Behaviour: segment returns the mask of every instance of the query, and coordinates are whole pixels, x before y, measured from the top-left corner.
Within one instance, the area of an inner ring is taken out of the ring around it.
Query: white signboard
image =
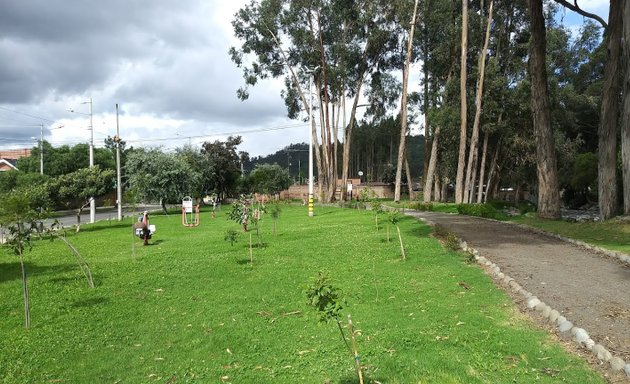
[[[193,203],[192,198],[188,197],[185,197],[182,201],[182,205],[185,210],[186,213],[192,213],[193,211]]]

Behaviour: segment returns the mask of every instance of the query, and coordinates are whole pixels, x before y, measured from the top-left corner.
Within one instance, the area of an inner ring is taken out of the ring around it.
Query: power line
[[[304,124],[296,124],[292,125],[276,127],[272,127],[238,131],[226,132],[222,132],[209,134],[199,135],[193,135],[187,136],[181,135],[174,137],[163,138],[155,139],[149,139],[127,140],[127,143],[150,142],[157,142],[175,140],[193,139],[206,138],[218,136],[233,135],[253,133],[257,133],[275,131],[288,129],[299,128],[304,126]]]
[[[47,118],[30,114],[14,110],[1,106],[0,105],[0,109],[17,114],[40,120],[47,121],[51,123],[55,123],[55,121]]]

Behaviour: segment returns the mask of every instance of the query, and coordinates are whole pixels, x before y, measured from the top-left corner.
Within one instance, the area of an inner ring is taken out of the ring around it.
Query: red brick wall
[[[14,149],[12,150],[0,150],[0,158],[9,159],[18,159],[22,157],[26,157],[31,155],[31,149]]]

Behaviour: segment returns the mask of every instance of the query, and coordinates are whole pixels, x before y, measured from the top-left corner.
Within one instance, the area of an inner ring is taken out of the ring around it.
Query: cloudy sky
[[[90,141],[89,121],[90,97],[92,101],[95,146],[102,146],[103,139],[116,133],[115,104],[120,104],[120,135],[129,145],[175,147],[190,143],[197,145],[206,140],[224,139],[228,134],[239,134],[245,138],[241,148],[253,155],[263,155],[275,152],[289,144],[308,141],[306,123],[286,119],[286,109],[280,96],[281,82],[263,81],[252,89],[249,100],[242,102],[235,95],[242,82],[241,71],[230,61],[227,50],[239,42],[233,37],[230,21],[247,0],[107,0],[0,0],[0,136],[0,149],[32,147],[40,138],[40,124],[44,124],[44,139],[56,146]],[[579,5],[606,17],[607,0],[581,0]],[[565,22],[581,24],[581,18],[567,12]]]

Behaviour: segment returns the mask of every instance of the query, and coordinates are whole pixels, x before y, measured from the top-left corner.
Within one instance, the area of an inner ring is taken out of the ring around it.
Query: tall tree
[[[461,51],[460,84],[460,135],[458,157],[455,191],[455,202],[458,204],[463,202],[464,194],[464,182],[465,160],[467,141],[467,90],[466,86],[467,80],[467,66],[468,44],[468,0],[462,0]]]
[[[414,35],[417,14],[418,0],[415,0],[413,15],[410,24],[410,30],[408,38],[406,55],[403,70],[403,83],[401,101],[401,130],[398,154],[397,165],[395,188],[394,199],[396,202],[400,201],[401,193],[401,183],[403,163],[405,156],[405,141],[407,134],[408,117],[407,108],[407,90],[409,75],[409,70],[411,59]],[[411,183],[409,179],[406,182]]]
[[[556,0],[556,2],[586,17],[596,20],[605,28],[606,60],[604,66],[604,82],[602,90],[602,98],[600,114],[600,121],[598,127],[598,200],[601,219],[605,220],[615,216],[618,210],[617,181],[617,137],[619,118],[619,94],[622,88],[620,81],[622,70],[620,61],[622,54],[621,46],[624,24],[623,20],[624,4],[626,0],[610,0],[608,23],[598,16],[580,9],[576,1],[572,4],[565,0]]]
[[[550,104],[547,76],[546,59],[546,30],[543,9],[543,0],[528,0],[531,28],[529,70],[531,81],[531,105],[536,146],[537,173],[538,183],[538,216],[546,218],[556,219],[560,217],[560,204],[557,171],[557,164],[553,134],[551,125]]]
[[[479,74],[478,78],[475,105],[476,109],[474,118],[472,134],[468,157],[468,161],[465,180],[464,201],[468,203],[472,203],[474,194],[474,185],[476,177],[478,147],[480,126],[482,107],[482,100],[484,84],[486,58],[489,44],[493,13],[493,9],[494,1],[490,0],[484,44],[482,51],[480,52],[478,70]]]
[[[391,4],[383,0],[366,0],[353,2],[333,0],[311,1],[261,0],[250,4],[239,10],[233,22],[235,34],[242,42],[241,48],[230,48],[232,59],[243,71],[246,85],[238,94],[242,99],[247,98],[247,86],[253,86],[260,78],[285,76],[286,89],[283,94],[290,118],[297,118],[301,110],[307,111],[310,105],[304,91],[310,75],[309,69],[318,68],[313,74],[317,91],[315,97],[319,106],[320,134],[318,140],[315,119],[311,129],[318,169],[319,185],[325,195],[324,200],[333,199],[337,178],[334,123],[335,106],[347,95],[355,98],[355,106],[369,72],[374,71],[377,63],[383,63],[385,56],[393,51],[391,47],[397,43],[391,18]],[[244,66],[243,55],[256,55],[250,66]],[[353,107],[349,121],[351,125],[355,124],[356,107]],[[345,140],[350,143],[352,126],[345,133]],[[349,159],[349,153],[343,159],[345,164]]]
[[[621,88],[620,79],[621,39],[623,31],[623,14],[623,0],[611,0],[610,5],[608,27],[606,34],[607,53],[604,69],[604,87],[602,91],[601,119],[598,130],[598,183],[600,215],[602,219],[608,219],[616,215],[618,207],[617,186],[617,137],[619,117],[619,93]]]
[[[624,65],[623,70],[624,74],[623,87],[623,107],[622,130],[622,165],[623,183],[624,215],[630,215],[630,0],[625,0],[623,11],[623,61]]]

